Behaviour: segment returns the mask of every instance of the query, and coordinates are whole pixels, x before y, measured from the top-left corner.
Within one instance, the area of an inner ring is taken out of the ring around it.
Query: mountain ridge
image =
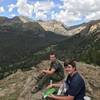
[[[0,21],[0,100],[7,100],[5,99],[12,100],[41,100],[41,91],[37,94],[33,96],[31,93],[31,89],[35,82],[34,77],[36,77],[39,73],[37,72],[43,68],[48,68],[46,67],[50,65],[49,61],[47,61],[49,53],[52,51],[57,53],[58,59],[59,59],[63,61],[70,58],[76,60],[79,71],[86,79],[87,93],[87,95],[91,97],[92,100],[99,100],[100,98],[100,67],[96,65],[100,65],[100,22],[99,20],[87,23],[87,24],[70,29],[64,27],[62,23],[59,23],[55,21],[53,23],[52,21],[46,22],[41,21],[35,22],[27,21],[31,19],[24,18],[20,20],[20,18],[18,17],[14,17],[13,19],[9,19],[1,17]],[[84,64],[87,63],[89,64]]]
[[[100,46],[100,24],[99,20],[90,22],[88,23],[84,26],[80,26],[74,29],[68,30],[62,23],[55,21],[48,21],[50,22],[44,21],[46,22],[40,21],[35,22],[27,21],[26,23],[22,22],[19,17],[22,17],[24,16],[20,16],[18,17],[14,17],[13,19],[8,19],[8,21],[6,21],[8,24],[3,23],[4,24],[0,24],[0,57],[1,73],[1,77],[3,72],[4,74],[5,68],[7,72],[9,69],[10,68],[14,70],[14,67],[12,66],[16,66],[15,69],[23,68],[27,66],[31,66],[30,67],[36,62],[34,61],[38,62],[38,60],[40,61],[39,56],[45,56],[45,54],[39,53],[39,55],[38,56],[38,52],[45,49],[46,48],[50,48],[45,52],[49,51],[47,52],[49,53],[51,49],[57,51],[58,53],[63,55],[59,55],[59,58],[63,58],[65,56],[68,58],[75,58],[75,59],[84,61],[88,63],[100,64],[99,63],[99,58],[100,52],[99,54]],[[5,18],[1,17],[0,21],[1,23],[7,18]],[[53,48],[52,49],[52,44],[55,47]],[[34,54],[34,53],[37,53],[35,57]],[[25,18],[27,19],[25,20],[31,20],[29,19]]]

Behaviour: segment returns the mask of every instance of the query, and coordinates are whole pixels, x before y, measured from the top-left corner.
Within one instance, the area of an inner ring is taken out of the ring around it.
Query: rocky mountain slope
[[[41,26],[39,22],[34,22],[32,21],[28,18],[21,16],[18,17],[18,16],[11,19],[4,17],[0,17],[0,77],[1,79],[4,75],[5,77],[4,72],[9,71],[9,68],[15,69],[19,67],[20,65],[18,64],[22,63],[23,65],[20,66],[29,66],[27,64],[28,61],[30,64],[30,60],[32,60],[33,56],[34,53],[44,48],[45,48],[50,45],[54,44],[58,42],[60,42],[66,38],[68,37],[65,37],[61,34],[57,34],[55,33],[51,30],[46,30],[46,28]],[[16,64],[16,68],[13,68],[13,64]],[[63,26],[58,26],[61,27]],[[49,24],[48,26],[50,26]],[[51,25],[52,27],[52,24]],[[64,31],[64,28],[63,29]]]
[[[23,72],[20,70],[19,70],[14,74],[13,74],[6,78],[2,80],[0,80],[0,100],[41,100],[42,96],[42,92],[45,90],[43,90],[33,95],[32,93],[31,95],[31,90],[34,85],[36,81],[34,78],[35,77],[39,74],[40,69],[44,68],[48,68],[46,67],[49,66],[49,61],[42,61],[41,63],[37,65],[32,67],[32,70]],[[100,74],[100,67],[87,64],[81,62],[77,62],[77,67],[79,71],[85,79],[87,94],[86,92],[87,96],[91,97],[91,100],[99,100],[100,98],[100,76],[99,78]]]
[[[52,44],[55,44],[56,42],[60,42],[66,38],[66,37],[63,36],[63,32],[65,34],[64,32],[67,32],[65,28],[61,25],[58,25],[59,24],[58,22],[55,24],[59,26],[58,27],[57,29],[63,29],[60,33],[60,30],[56,30],[61,34],[57,34],[56,31],[52,31],[56,28],[53,28],[53,26],[54,24],[52,23],[45,26],[43,26],[41,25],[46,23],[44,22],[43,21],[40,25],[40,22],[32,22],[30,19],[23,16],[18,16],[20,17],[15,17],[11,19],[9,19],[5,17],[0,17],[0,47],[0,63],[6,62],[10,63],[15,61],[12,60],[18,61],[19,58],[19,62],[22,58],[24,58],[28,55],[30,55],[35,52],[41,49],[42,48],[46,47]],[[46,26],[47,27],[51,27],[53,30],[47,30]],[[10,62],[9,62],[9,58],[12,61]],[[10,52],[11,51],[13,52]],[[22,52],[24,53],[21,53]]]
[[[62,54],[63,58],[64,56],[70,58],[68,57],[73,58],[74,58],[78,60],[84,61],[88,63],[92,63],[100,65],[99,63],[100,61],[100,21],[98,20],[99,21],[95,21],[85,24],[84,26],[80,26],[71,30],[71,31],[75,30],[73,31],[78,31],[78,33],[71,37],[68,38],[70,39],[67,39],[60,43],[56,46],[56,50],[59,51],[58,54],[62,52],[63,52],[63,56]]]
[[[52,21],[43,21],[45,22],[41,21],[38,21],[38,22],[45,30],[46,31],[51,31],[57,34],[67,36],[72,36],[73,34],[67,31],[67,30],[61,22],[58,22],[54,20]]]
[[[31,67],[35,62],[33,61],[37,61],[37,57],[34,56],[34,52],[35,53],[43,49],[51,46],[52,45],[56,45],[56,48],[54,48],[58,53],[63,55],[59,55],[60,58],[66,56],[64,57],[70,58],[74,58],[78,60],[84,61],[88,63],[92,63],[100,65],[99,64],[100,60],[100,20],[94,21],[80,25],[68,28],[65,27],[62,23],[55,21],[36,21],[38,22],[33,21],[30,19],[23,16],[18,16],[11,19],[9,19],[5,17],[0,17],[0,62],[0,78],[4,77],[8,75],[13,72],[10,70],[13,70],[26,67],[29,66]],[[7,74],[4,75],[4,71],[5,73],[7,70]],[[12,67],[15,66],[17,67]],[[9,74],[8,72],[9,70]]]

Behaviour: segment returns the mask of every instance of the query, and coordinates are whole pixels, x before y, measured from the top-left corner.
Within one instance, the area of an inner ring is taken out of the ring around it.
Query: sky
[[[70,26],[72,25],[79,24],[90,21],[91,20],[95,20],[100,19],[100,0],[0,0],[0,16],[5,16],[11,18],[15,16],[26,16],[33,19],[34,20],[56,20],[61,22],[65,24],[66,25]]]

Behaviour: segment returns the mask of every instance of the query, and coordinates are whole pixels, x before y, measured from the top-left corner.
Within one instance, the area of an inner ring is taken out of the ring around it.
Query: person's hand
[[[47,97],[51,98],[55,98],[55,95],[53,94],[51,94]]]
[[[47,86],[47,90],[48,89],[53,87],[53,84],[51,84]]]
[[[41,73],[46,73],[46,70],[42,70]]]

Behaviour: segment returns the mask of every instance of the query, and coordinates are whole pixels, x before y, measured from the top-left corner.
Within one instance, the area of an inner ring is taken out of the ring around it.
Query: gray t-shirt
[[[53,67],[55,70],[55,74],[56,74],[63,79],[65,75],[64,74],[64,69],[62,65],[59,60],[55,60],[57,61],[51,63],[50,67],[50,71]]]

